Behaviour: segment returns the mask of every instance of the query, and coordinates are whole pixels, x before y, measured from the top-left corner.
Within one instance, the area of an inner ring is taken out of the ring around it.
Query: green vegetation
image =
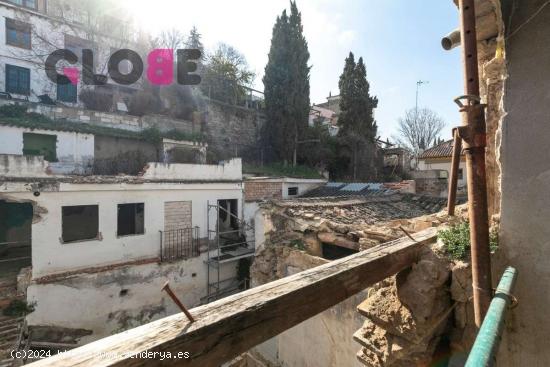
[[[465,260],[469,258],[470,254],[470,227],[468,222],[462,222],[452,226],[448,229],[439,231],[438,237],[444,244],[445,251],[451,259],[458,260]],[[498,236],[495,230],[490,232],[490,247],[492,253],[498,248]]]
[[[3,316],[14,317],[19,317],[24,316],[34,311],[34,304],[27,304],[27,302],[22,300],[13,300],[3,311]]]
[[[66,131],[131,139],[144,140],[154,143],[159,143],[164,138],[176,140],[203,141],[205,137],[200,133],[184,133],[176,130],[172,130],[167,132],[162,132],[156,128],[149,128],[139,132],[132,131],[97,125],[80,123],[63,120],[54,120],[40,114],[32,112],[26,112],[27,107],[16,105],[5,105],[0,107],[0,125],[4,125],[21,127],[33,129],[39,129],[59,131]]]
[[[281,163],[276,163],[268,165],[261,166],[243,165],[243,173],[253,174],[267,176],[282,176],[298,178],[315,179],[323,178],[316,170],[310,167],[304,166],[295,166],[285,165]]]
[[[306,249],[304,242],[300,239],[295,239],[290,242],[290,246],[299,250],[303,251],[307,250]]]
[[[290,15],[284,10],[281,15],[277,17],[273,30],[270,50],[263,80],[264,86],[266,113],[266,122],[263,133],[264,144],[268,145],[274,160],[295,164],[296,153],[299,147],[298,142],[302,140],[308,125],[310,106],[309,94],[310,90],[309,78],[310,70],[308,63],[310,57],[306,40],[303,34],[303,28],[301,20],[301,14],[298,10],[295,1],[290,1]]]
[[[352,51],[345,61],[344,69],[339,81],[340,97],[340,112],[338,123],[340,130],[338,136],[344,146],[343,155],[348,157],[349,162],[348,169],[348,174],[354,181],[358,179],[374,179],[371,172],[375,171],[376,143],[377,125],[374,119],[374,110],[378,104],[378,99],[370,94],[370,85],[366,78],[366,67],[361,56],[356,64]]]

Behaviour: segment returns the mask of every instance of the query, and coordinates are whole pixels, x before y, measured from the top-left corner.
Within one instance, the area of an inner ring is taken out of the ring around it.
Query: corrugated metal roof
[[[425,150],[421,155],[420,153],[419,159],[435,158],[439,158],[452,157],[453,144],[453,140],[449,140],[438,145],[432,148]],[[464,155],[464,151],[462,149],[461,155]]]

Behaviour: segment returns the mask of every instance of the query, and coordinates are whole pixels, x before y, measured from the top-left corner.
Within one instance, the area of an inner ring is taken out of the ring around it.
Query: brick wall
[[[245,188],[245,201],[254,201],[268,199],[282,199],[282,182],[264,182],[246,181],[244,186]]]
[[[165,221],[164,228],[166,232],[170,230],[188,228],[192,227],[192,201],[176,201],[174,202],[165,202],[164,207],[164,213]]]

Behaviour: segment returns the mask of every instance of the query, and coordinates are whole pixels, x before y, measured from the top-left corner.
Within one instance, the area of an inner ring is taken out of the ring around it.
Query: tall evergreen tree
[[[351,152],[351,175],[355,181],[360,176],[359,167],[373,170],[375,166],[374,162],[376,147],[375,142],[377,130],[377,126],[374,118],[374,110],[377,106],[378,102],[377,98],[370,95],[370,86],[366,78],[366,68],[361,57],[356,64],[354,56],[351,52],[346,59],[344,69],[339,81],[340,97],[340,113],[338,123],[340,127],[339,136],[346,144],[349,148]],[[375,175],[363,173],[361,178],[371,178]]]
[[[298,148],[300,138],[304,136],[308,123],[310,105],[309,96],[310,89],[309,82],[310,67],[308,66],[309,54],[307,43],[303,34],[303,28],[300,14],[295,1],[290,1],[290,17],[285,9],[277,19],[273,31],[268,63],[263,77],[267,119],[264,131],[264,142],[270,145],[277,159],[296,164],[296,152]]]

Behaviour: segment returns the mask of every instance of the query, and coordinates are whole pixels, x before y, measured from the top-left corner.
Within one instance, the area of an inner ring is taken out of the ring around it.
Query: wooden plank
[[[437,232],[435,227],[414,234],[415,242],[405,237],[364,251],[249,290],[191,310],[196,322],[190,324],[182,312],[125,332],[102,339],[71,351],[67,354],[57,356],[33,363],[32,367],[55,366],[87,366],[91,367],[110,366],[156,366],[175,365],[204,367],[218,366],[259,344],[335,305],[370,286],[400,271],[414,263],[422,246],[434,240]],[[156,358],[129,358],[127,353],[144,353],[170,353],[171,358],[160,359],[158,354]],[[178,352],[190,354],[189,359],[173,359]],[[104,355],[115,356],[114,359],[103,358]]]

